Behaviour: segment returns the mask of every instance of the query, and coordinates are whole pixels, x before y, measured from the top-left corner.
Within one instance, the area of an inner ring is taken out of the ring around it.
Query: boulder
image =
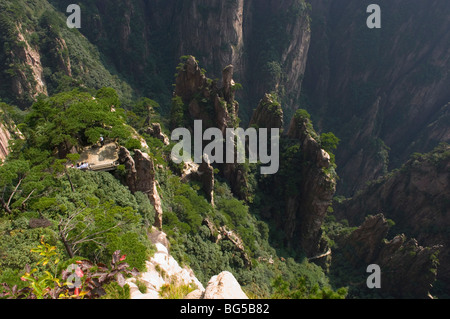
[[[200,290],[201,289],[196,289],[184,297],[184,299],[192,299],[190,300],[197,299],[202,299],[204,291]]]
[[[232,274],[228,272],[224,272],[211,278],[206,289],[196,277],[193,271],[187,266],[181,267],[175,259],[171,256],[168,248],[166,234],[153,228],[152,233],[149,233],[149,237],[156,248],[156,252],[146,263],[146,271],[140,273],[139,278],[130,278],[126,280],[130,288],[131,299],[161,299],[160,292],[162,287],[166,285],[191,285],[195,289],[184,297],[184,299],[248,299],[240,285]],[[136,283],[137,280],[145,284],[147,290],[144,294],[140,291]]]
[[[216,276],[212,277],[208,283],[204,293],[202,299],[248,299],[247,295],[243,291],[240,285],[235,278],[230,272],[225,271]]]

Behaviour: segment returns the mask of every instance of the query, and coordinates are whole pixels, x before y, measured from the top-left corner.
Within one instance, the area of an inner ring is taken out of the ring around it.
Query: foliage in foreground
[[[91,299],[103,297],[108,293],[115,293],[111,288],[113,283],[117,283],[122,289],[125,285],[125,275],[137,276],[138,272],[136,268],[129,270],[129,264],[125,262],[126,255],[120,256],[120,251],[115,251],[112,256],[112,260],[109,268],[106,264],[99,263],[96,265],[86,259],[78,260],[64,268],[56,267],[59,263],[61,257],[55,246],[51,246],[42,240],[40,245],[30,251],[39,254],[43,258],[32,266],[28,265],[25,268],[25,273],[21,276],[21,280],[25,283],[24,287],[19,288],[18,285],[10,286],[6,283],[1,283],[0,298],[17,299]]]

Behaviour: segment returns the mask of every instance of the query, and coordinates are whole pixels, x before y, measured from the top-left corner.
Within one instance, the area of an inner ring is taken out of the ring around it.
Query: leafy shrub
[[[335,291],[328,287],[321,288],[317,285],[312,286],[308,286],[307,281],[305,277],[301,277],[292,285],[282,279],[279,275],[273,282],[274,292],[272,296],[273,299],[345,299],[348,292],[346,288],[341,288]]]
[[[142,147],[141,143],[138,139],[132,138],[130,140],[129,138],[125,144],[125,146],[128,150],[132,151],[136,149],[140,150]]]
[[[11,286],[6,283],[1,284],[0,298],[19,299],[81,299],[85,298],[94,299],[101,297],[110,298],[124,298],[129,296],[129,288],[125,287],[125,279],[124,275],[129,275],[138,276],[137,269],[128,270],[129,266],[125,261],[126,255],[120,255],[120,251],[115,251],[112,256],[112,260],[110,264],[110,270],[105,264],[99,264],[95,265],[87,260],[77,260],[75,264],[58,274],[57,270],[54,266],[58,264],[61,256],[56,247],[48,244],[42,240],[41,244],[31,250],[32,252],[37,253],[42,257],[33,267],[29,266],[25,267],[25,274],[21,276],[21,280],[27,283],[23,288],[19,288],[17,285]],[[71,277],[77,278],[73,283]],[[69,271],[69,268],[76,272]]]
[[[107,241],[110,242],[107,250],[107,254],[110,254],[119,249],[123,254],[127,256],[127,261],[131,268],[135,268],[141,271],[145,270],[145,264],[149,257],[149,249],[141,242],[143,241],[139,239],[139,235],[133,232],[129,232],[122,235],[114,236]]]

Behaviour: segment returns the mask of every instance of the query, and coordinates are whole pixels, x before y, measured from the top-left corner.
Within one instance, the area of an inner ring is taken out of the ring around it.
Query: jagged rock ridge
[[[234,68],[230,65],[224,68],[221,87],[214,81],[206,77],[193,56],[188,56],[185,61],[180,67],[176,80],[176,86],[174,92],[174,97],[180,97],[184,105],[184,122],[188,127],[192,129],[194,120],[202,120],[202,130],[210,128],[219,128],[225,138],[227,128],[235,128],[238,124],[238,115],[239,103],[234,99],[235,95],[235,83],[233,79],[233,72]],[[247,181],[243,169],[240,164],[234,163],[219,164],[220,170],[229,182],[234,193],[239,197],[243,199],[247,197],[246,188]]]
[[[447,288],[450,281],[449,273],[450,261],[448,248],[449,243],[448,229],[450,229],[449,209],[450,195],[450,145],[444,144],[427,154],[416,154],[400,169],[372,183],[352,198],[334,206],[336,216],[341,219],[347,219],[351,225],[358,225],[364,221],[365,216],[380,212],[396,223],[392,231],[402,232],[411,237],[417,238],[418,242],[426,246],[432,247],[438,245],[444,246],[439,255],[439,264],[437,278],[443,282]]]
[[[322,232],[321,227],[336,190],[336,177],[333,171],[326,171],[331,165],[330,156],[321,146],[319,142],[313,137],[308,129],[308,120],[294,116],[291,122],[287,135],[288,138],[300,141],[301,158],[301,162],[297,163],[298,171],[298,178],[300,182],[299,193],[287,198],[286,206],[288,207],[286,213],[285,230],[292,238],[297,232],[300,246],[309,257],[326,250],[324,244],[321,240]]]
[[[152,1],[134,0],[125,2],[118,0],[112,0],[107,4],[103,1],[81,1],[88,10],[84,17],[82,32],[101,49],[115,67],[123,74],[140,83],[151,83],[143,90],[153,90],[152,94],[159,96],[166,101],[173,80],[171,71],[175,68],[179,57],[187,54],[196,56],[202,65],[212,73],[211,78],[220,77],[224,66],[231,65],[235,66],[236,79],[245,86],[240,98],[246,101],[246,108],[241,113],[243,119],[247,122],[253,107],[265,92],[275,91],[288,92],[285,96],[285,108],[291,109],[290,114],[296,109],[295,100],[299,97],[311,38],[310,21],[308,17],[308,5],[302,0],[235,0],[231,1],[211,0],[200,0],[186,1],[180,0]],[[68,1],[52,1],[61,11],[65,11]],[[114,8],[119,8],[124,18],[118,21],[115,16]],[[254,76],[260,77],[261,81],[254,81]],[[158,92],[153,91],[155,86],[159,88]],[[165,83],[165,87],[161,88],[161,81]],[[262,32],[268,40],[261,36]],[[167,41],[169,34],[171,41]]]
[[[386,174],[388,169],[400,167],[413,152],[429,152],[440,142],[450,142],[450,135],[448,123],[450,78],[449,74],[450,52],[449,48],[450,38],[449,3],[445,1],[398,0],[377,2],[382,9],[382,29],[367,29],[365,8],[373,2],[352,0],[312,0],[312,38],[303,86],[311,105],[309,111],[322,120],[316,124],[321,128],[333,131],[342,141],[336,155],[340,180],[338,192],[350,197],[367,182]]]
[[[280,144],[288,144],[280,150],[280,172],[269,178],[265,187],[263,182],[262,191],[267,193],[270,197],[262,208],[261,214],[282,231],[285,237],[285,241],[288,246],[294,246],[310,257],[316,256],[327,251],[328,247],[322,236],[321,228],[336,189],[336,175],[332,166],[330,155],[321,147],[320,140],[313,128],[310,119],[297,113],[291,121],[289,127]],[[273,124],[282,125],[283,121],[279,106],[273,104],[271,100],[267,94],[254,113],[252,124],[263,127],[269,123]],[[275,111],[276,117],[272,116]]]
[[[343,247],[344,253],[348,260],[356,266],[361,265],[367,266],[371,264],[377,264],[381,270],[381,286],[380,290],[383,295],[398,298],[428,298],[433,284],[435,282],[438,268],[438,255],[443,246],[437,245],[429,247],[420,247],[416,239],[407,239],[404,234],[395,236],[391,241],[384,240],[389,230],[389,224],[383,215],[369,216],[360,227],[349,235],[344,241]]]

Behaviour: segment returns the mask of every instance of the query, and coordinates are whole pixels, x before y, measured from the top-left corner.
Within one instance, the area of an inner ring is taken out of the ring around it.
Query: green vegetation
[[[190,265],[204,285],[213,276],[225,270],[231,271],[243,286],[246,292],[254,297],[271,297],[275,291],[272,281],[279,277],[293,284],[300,275],[312,287],[331,288],[322,269],[303,258],[281,257],[270,241],[271,228],[254,210],[253,202],[260,203],[261,199],[253,194],[259,181],[255,174],[256,166],[242,165],[249,179],[249,202],[240,201],[233,195],[225,181],[216,175],[214,207],[208,202],[200,186],[194,182],[182,183],[180,179],[181,166],[167,163],[171,147],[144,133],[150,123],[162,123],[162,129],[186,126],[188,108],[178,96],[171,102],[168,82],[174,62],[159,43],[166,40],[167,34],[156,34],[153,43],[142,41],[138,32],[131,32],[126,44],[117,37],[99,36],[97,25],[98,7],[93,3],[83,3],[83,32],[96,46],[89,42],[79,31],[66,28],[64,12],[69,1],[52,1],[55,7],[42,0],[12,2],[0,0],[0,64],[8,67],[0,76],[0,95],[3,101],[20,106],[25,111],[1,102],[1,119],[5,124],[14,121],[24,137],[15,139],[11,145],[11,153],[0,169],[0,281],[23,290],[33,283],[38,289],[31,294],[44,298],[50,297],[46,289],[61,288],[56,280],[61,278],[61,267],[80,260],[89,260],[93,263],[106,264],[118,250],[125,255],[129,266],[144,271],[146,261],[154,251],[146,235],[154,221],[155,211],[147,196],[139,192],[133,194],[111,174],[102,172],[85,172],[69,168],[80,159],[78,153],[83,147],[96,144],[101,136],[131,150],[141,147],[136,133],[145,139],[150,148],[148,152],[158,167],[156,173],[164,211],[163,227],[171,242],[171,254],[182,264]],[[278,22],[276,28],[270,29],[269,46],[259,42],[264,75],[280,82],[284,74],[278,50],[288,43],[289,36],[283,31],[279,37],[280,26]],[[58,252],[59,262],[50,270],[26,271],[29,282],[19,280],[29,265],[36,265],[39,259],[34,251],[44,237],[46,247]],[[32,68],[19,58],[24,49],[34,50],[39,54],[47,96],[37,93]],[[104,298],[128,298],[128,289],[112,281],[103,285]],[[161,291],[166,298],[179,297],[189,292],[189,287],[169,286]],[[102,17],[101,23],[108,34],[120,34],[120,21]],[[143,10],[136,10],[136,15],[130,22],[130,30],[143,30],[142,19]],[[293,19],[308,9],[303,1],[297,1],[289,17]],[[27,79],[21,82],[24,94],[14,94],[9,85],[16,78]],[[222,227],[234,233],[236,242],[226,239],[216,240]],[[112,14],[118,18],[127,7],[121,1],[114,1]],[[132,53],[111,54],[125,45],[133,47]],[[138,95],[150,97],[135,98],[132,88],[137,81],[142,89]],[[207,99],[196,97],[203,108],[213,108]],[[125,166],[121,165],[115,175],[123,177],[126,172]],[[297,157],[300,151],[294,147],[285,153]],[[291,168],[286,167],[284,171],[295,185]],[[113,65],[127,78],[127,83],[118,77]],[[206,219],[211,220],[216,230],[212,231],[205,224]],[[215,8],[199,6],[202,14]],[[275,93],[273,108],[281,107]],[[237,82],[232,89],[238,91],[244,88]],[[72,292],[63,292],[63,297],[73,297]],[[208,78],[208,85],[214,86],[216,82]],[[224,108],[232,107],[222,100]],[[229,5],[235,6],[237,1],[229,1]],[[0,294],[8,289],[0,286]],[[24,41],[16,40],[23,35]]]
[[[0,35],[0,65],[9,67],[5,72],[0,72],[0,96],[7,102],[17,104],[23,108],[31,105],[34,101],[38,92],[34,89],[36,85],[30,66],[23,61],[20,57],[25,55],[20,51],[27,50],[35,50],[39,56],[43,68],[42,73],[47,90],[50,95],[62,92],[70,91],[77,87],[82,87],[97,90],[103,87],[113,87],[117,92],[122,102],[129,104],[133,97],[132,88],[119,78],[111,67],[105,64],[96,47],[92,44],[76,30],[69,29],[65,26],[66,22],[65,9],[58,13],[48,1],[41,0],[27,1],[21,0],[12,2],[3,0],[0,3],[0,27],[2,31]],[[13,93],[18,89],[12,89],[8,84],[19,78],[24,91],[21,95]],[[19,35],[24,38],[24,41],[18,41]]]
[[[266,6],[256,7],[253,11],[254,27],[259,30],[258,34],[249,39],[248,52],[254,62],[254,68],[251,72],[253,77],[259,79],[256,86],[249,85],[247,89],[250,98],[249,105],[257,104],[261,96],[253,97],[252,90],[259,93],[275,91],[278,95],[283,106],[290,99],[285,89],[286,77],[286,61],[282,59],[282,55],[288,48],[291,44],[293,35],[287,25],[291,26],[299,22],[301,17],[309,21],[308,15],[311,10],[311,5],[303,0],[290,1],[289,7],[281,10],[268,10]],[[284,110],[286,115],[292,116],[289,110]],[[243,114],[243,118],[247,115],[251,117],[251,114]]]
[[[187,109],[187,108],[184,104],[181,97],[177,96],[175,96],[172,100],[172,106],[170,116],[170,128],[173,129],[184,127]]]
[[[124,113],[119,107],[117,92],[112,89],[104,88],[97,91],[95,96],[78,90],[59,94],[49,98],[41,98],[34,104],[23,118],[23,123],[16,123],[24,137],[15,140],[11,147],[12,152],[0,169],[1,200],[0,225],[1,250],[0,267],[0,282],[6,282],[11,285],[18,283],[11,274],[19,274],[26,266],[38,261],[32,251],[41,237],[60,251],[61,262],[74,258],[85,258],[95,262],[107,263],[115,251],[119,250],[126,254],[130,266],[143,270],[145,266],[145,262],[153,252],[153,246],[147,237],[147,231],[154,221],[154,210],[147,196],[140,193],[133,194],[109,173],[84,172],[70,168],[70,164],[77,161],[80,156],[68,152],[71,147],[78,148],[96,142],[100,134],[126,144],[130,137],[130,129],[125,123]],[[51,278],[38,278],[46,285]],[[115,111],[111,113],[111,105],[116,105]]]
[[[160,113],[166,115],[170,112],[172,92],[173,71],[177,64],[172,53],[177,51],[176,41],[168,41],[168,34],[175,34],[172,30],[154,28],[148,29],[148,22],[153,10],[149,12],[148,4],[135,1],[128,3],[118,0],[112,0],[108,3],[107,10],[103,10],[96,2],[88,1],[79,2],[83,15],[82,27],[79,31],[86,37],[91,46],[95,48],[95,54],[97,61],[103,64],[112,75],[112,79],[119,85],[113,85],[109,82],[100,82],[104,86],[114,87],[118,92],[122,91],[127,101],[132,101],[134,96],[144,96],[156,101],[160,104]],[[70,0],[49,0],[51,4],[61,12],[65,12],[68,5],[74,3]],[[130,31],[127,36],[122,36],[125,24]],[[166,4],[157,4],[158,10],[166,10]],[[151,32],[141,32],[147,29]],[[82,58],[87,57],[83,53]],[[128,21],[126,16],[131,17]],[[89,83],[88,87],[92,87]]]
[[[154,251],[146,235],[154,221],[154,210],[147,197],[141,193],[131,194],[112,174],[99,172],[85,172],[69,168],[79,157],[73,150],[96,142],[100,134],[125,146],[132,141],[131,128],[127,123],[134,118],[134,114],[147,115],[154,120],[156,104],[150,100],[144,99],[138,102],[132,111],[121,110],[118,94],[112,88],[103,88],[92,94],[79,89],[54,95],[48,98],[39,98],[26,113],[18,125],[25,139],[16,139],[12,145],[12,153],[0,169],[0,185],[3,190],[1,198],[0,235],[1,239],[0,282],[25,288],[19,278],[26,266],[39,261],[31,251],[42,237],[58,250],[62,265],[72,260],[87,259],[95,263],[107,263],[113,253],[119,250],[126,256],[129,266],[145,270],[145,262]],[[171,242],[171,254],[182,264],[189,265],[205,285],[212,276],[226,270],[232,272],[248,294],[254,297],[269,297],[274,293],[273,280],[280,275],[285,281],[294,282],[298,276],[304,276],[311,287],[332,289],[321,268],[304,259],[299,262],[290,257],[283,260],[269,242],[270,226],[255,215],[246,203],[235,198],[226,183],[217,176],[215,187],[215,207],[208,203],[202,189],[195,183],[182,183],[166,161],[171,149],[147,136],[151,155],[160,166],[156,172],[164,212],[163,227]],[[112,282],[104,286],[106,294],[101,298],[126,298],[129,292]],[[188,289],[168,285],[162,293],[168,298],[188,293]],[[233,232],[238,243],[223,239],[216,241],[222,227]],[[203,222],[208,218],[217,230],[213,232]]]
[[[329,288],[320,289],[317,285],[310,287],[307,284],[305,277],[298,278],[298,281],[291,285],[280,277],[277,277],[273,283],[274,288],[274,292],[272,296],[273,299],[345,299],[347,292],[347,288],[341,288],[335,291]]]
[[[102,88],[96,92],[95,96],[78,90],[58,94],[49,98],[41,98],[34,104],[27,116],[26,122],[19,127],[27,136],[27,142],[42,150],[50,150],[56,147],[63,153],[71,148],[96,143],[101,136],[112,139],[117,139],[124,144],[131,136],[131,129],[125,125],[125,117],[124,110],[120,108],[120,104],[117,93],[112,88]],[[110,112],[113,105],[115,112]]]
[[[320,136],[321,145],[324,150],[328,152],[331,158],[332,165],[333,164],[335,164],[335,159],[334,150],[336,150],[339,144],[340,140],[340,139],[335,136],[332,132],[328,132],[330,133],[322,133]]]
[[[94,299],[98,298],[105,299],[128,299],[130,295],[129,285],[125,285],[125,276],[137,275],[136,269],[128,270],[129,266],[125,261],[126,255],[120,256],[120,251],[116,251],[112,254],[112,258],[109,269],[105,264],[100,264],[95,265],[91,262],[85,259],[72,260],[65,262],[61,262],[61,256],[56,247],[45,242],[42,237],[41,244],[31,250],[32,253],[36,253],[43,257],[32,266],[28,265],[25,268],[25,272],[20,278],[23,284],[11,286],[9,283],[1,283],[0,298],[17,299]]]
[[[141,137],[150,146],[146,150],[154,162],[163,209],[163,227],[171,243],[171,253],[181,264],[190,266],[203,284],[223,270],[231,271],[252,298],[342,298],[365,295],[356,288],[337,288],[362,279],[341,254],[332,255],[338,265],[328,272],[308,260],[302,251],[290,242],[280,226],[290,198],[300,197],[305,183],[298,176],[300,171],[313,170],[315,163],[304,161],[305,154],[298,140],[283,138],[280,142],[280,172],[275,176],[259,176],[258,165],[243,164],[240,169],[249,185],[242,185],[245,201],[239,200],[215,167],[214,205],[209,204],[200,182],[181,182],[183,164],[175,165],[169,159],[171,146],[145,132],[151,123],[160,123],[164,132],[179,127],[188,127],[191,121],[188,108],[179,97],[172,97],[171,83],[177,62],[172,52],[179,52],[177,39],[167,42],[168,35],[176,33],[176,25],[161,30],[146,22],[150,10],[157,12],[163,4],[110,0],[107,11],[95,1],[82,1],[83,30],[72,30],[65,27],[65,10],[70,1],[20,0],[14,1],[0,0],[0,98],[0,121],[9,128],[15,123],[23,136],[15,133],[10,155],[0,167],[0,284],[0,297],[70,298],[79,297],[127,299],[130,292],[120,279],[110,275],[121,265],[118,250],[126,258],[128,266],[143,270],[154,249],[147,236],[155,219],[155,211],[146,194],[138,192],[133,194],[118,181],[126,177],[126,165],[120,165],[114,174],[71,169],[83,147],[95,145],[101,136],[130,150],[141,149]],[[365,81],[351,80],[344,99],[348,105],[326,103],[320,109],[324,127],[339,128],[339,138],[332,133],[316,134],[310,113],[316,109],[303,92],[299,111],[286,110],[287,119],[292,115],[331,157],[331,166],[321,172],[337,179],[334,153],[342,139],[346,142],[353,133],[364,125],[364,105],[372,105],[383,84],[382,70],[397,62],[385,56],[388,35],[379,30],[368,31],[362,20],[355,31],[350,58],[352,71],[369,68],[378,69]],[[271,91],[273,103],[267,108],[279,116],[283,102],[293,97],[285,89],[287,59],[282,56],[292,41],[292,29],[301,17],[308,29],[310,6],[305,0],[295,0],[284,10],[269,10],[259,5],[252,6],[252,29],[258,30],[246,43],[242,58],[251,60],[248,72],[258,80],[243,91]],[[75,292],[64,288],[64,269],[68,264],[85,262],[85,274],[102,287],[102,295],[89,294],[88,290]],[[323,229],[323,237],[331,248],[339,248],[339,240],[354,230],[344,221],[337,222],[330,207]],[[425,60],[407,76],[414,85],[432,85],[445,75],[432,61]],[[407,165],[415,167],[426,160],[444,170],[449,148],[444,145],[432,154],[414,154]],[[381,139],[369,137],[362,143],[387,167],[389,150]],[[194,96],[200,108],[209,114],[215,112],[214,105],[207,96],[218,88],[218,80],[207,79],[205,94]],[[161,289],[163,298],[183,298],[193,287],[172,282]],[[382,124],[390,127],[405,118],[409,99],[405,97],[403,103],[386,122],[376,120],[374,131],[380,131]],[[327,37],[323,35],[317,60],[334,72],[329,60]],[[219,13],[219,6],[198,3],[195,8],[204,20]],[[398,47],[413,52],[419,40],[406,36],[398,40]],[[388,12],[385,29],[397,28],[402,20]],[[222,54],[240,50],[235,44],[221,43]],[[229,112],[233,106],[220,95],[217,101]],[[355,116],[342,125],[339,112]],[[425,228],[425,234],[443,231],[440,226]],[[423,27],[416,35],[422,39],[431,33]],[[236,82],[231,90],[239,94],[244,87]],[[189,56],[185,55],[176,69],[180,72]],[[234,8],[239,1],[227,0],[226,7]],[[40,74],[45,85],[42,89],[35,72]],[[238,126],[239,118],[232,118],[228,124]],[[36,63],[25,63],[31,52]],[[444,212],[449,203],[444,201],[439,208]],[[112,269],[104,268],[113,257]],[[404,16],[414,13],[405,7]],[[317,21],[315,26],[326,25],[325,21]],[[367,186],[376,187],[381,179]],[[145,293],[143,282],[137,285]],[[247,76],[235,72],[239,79]]]
[[[171,278],[170,283],[166,284],[161,287],[159,292],[160,296],[164,299],[184,299],[188,294],[196,289],[196,286],[193,285],[183,284],[178,283],[175,278]]]

